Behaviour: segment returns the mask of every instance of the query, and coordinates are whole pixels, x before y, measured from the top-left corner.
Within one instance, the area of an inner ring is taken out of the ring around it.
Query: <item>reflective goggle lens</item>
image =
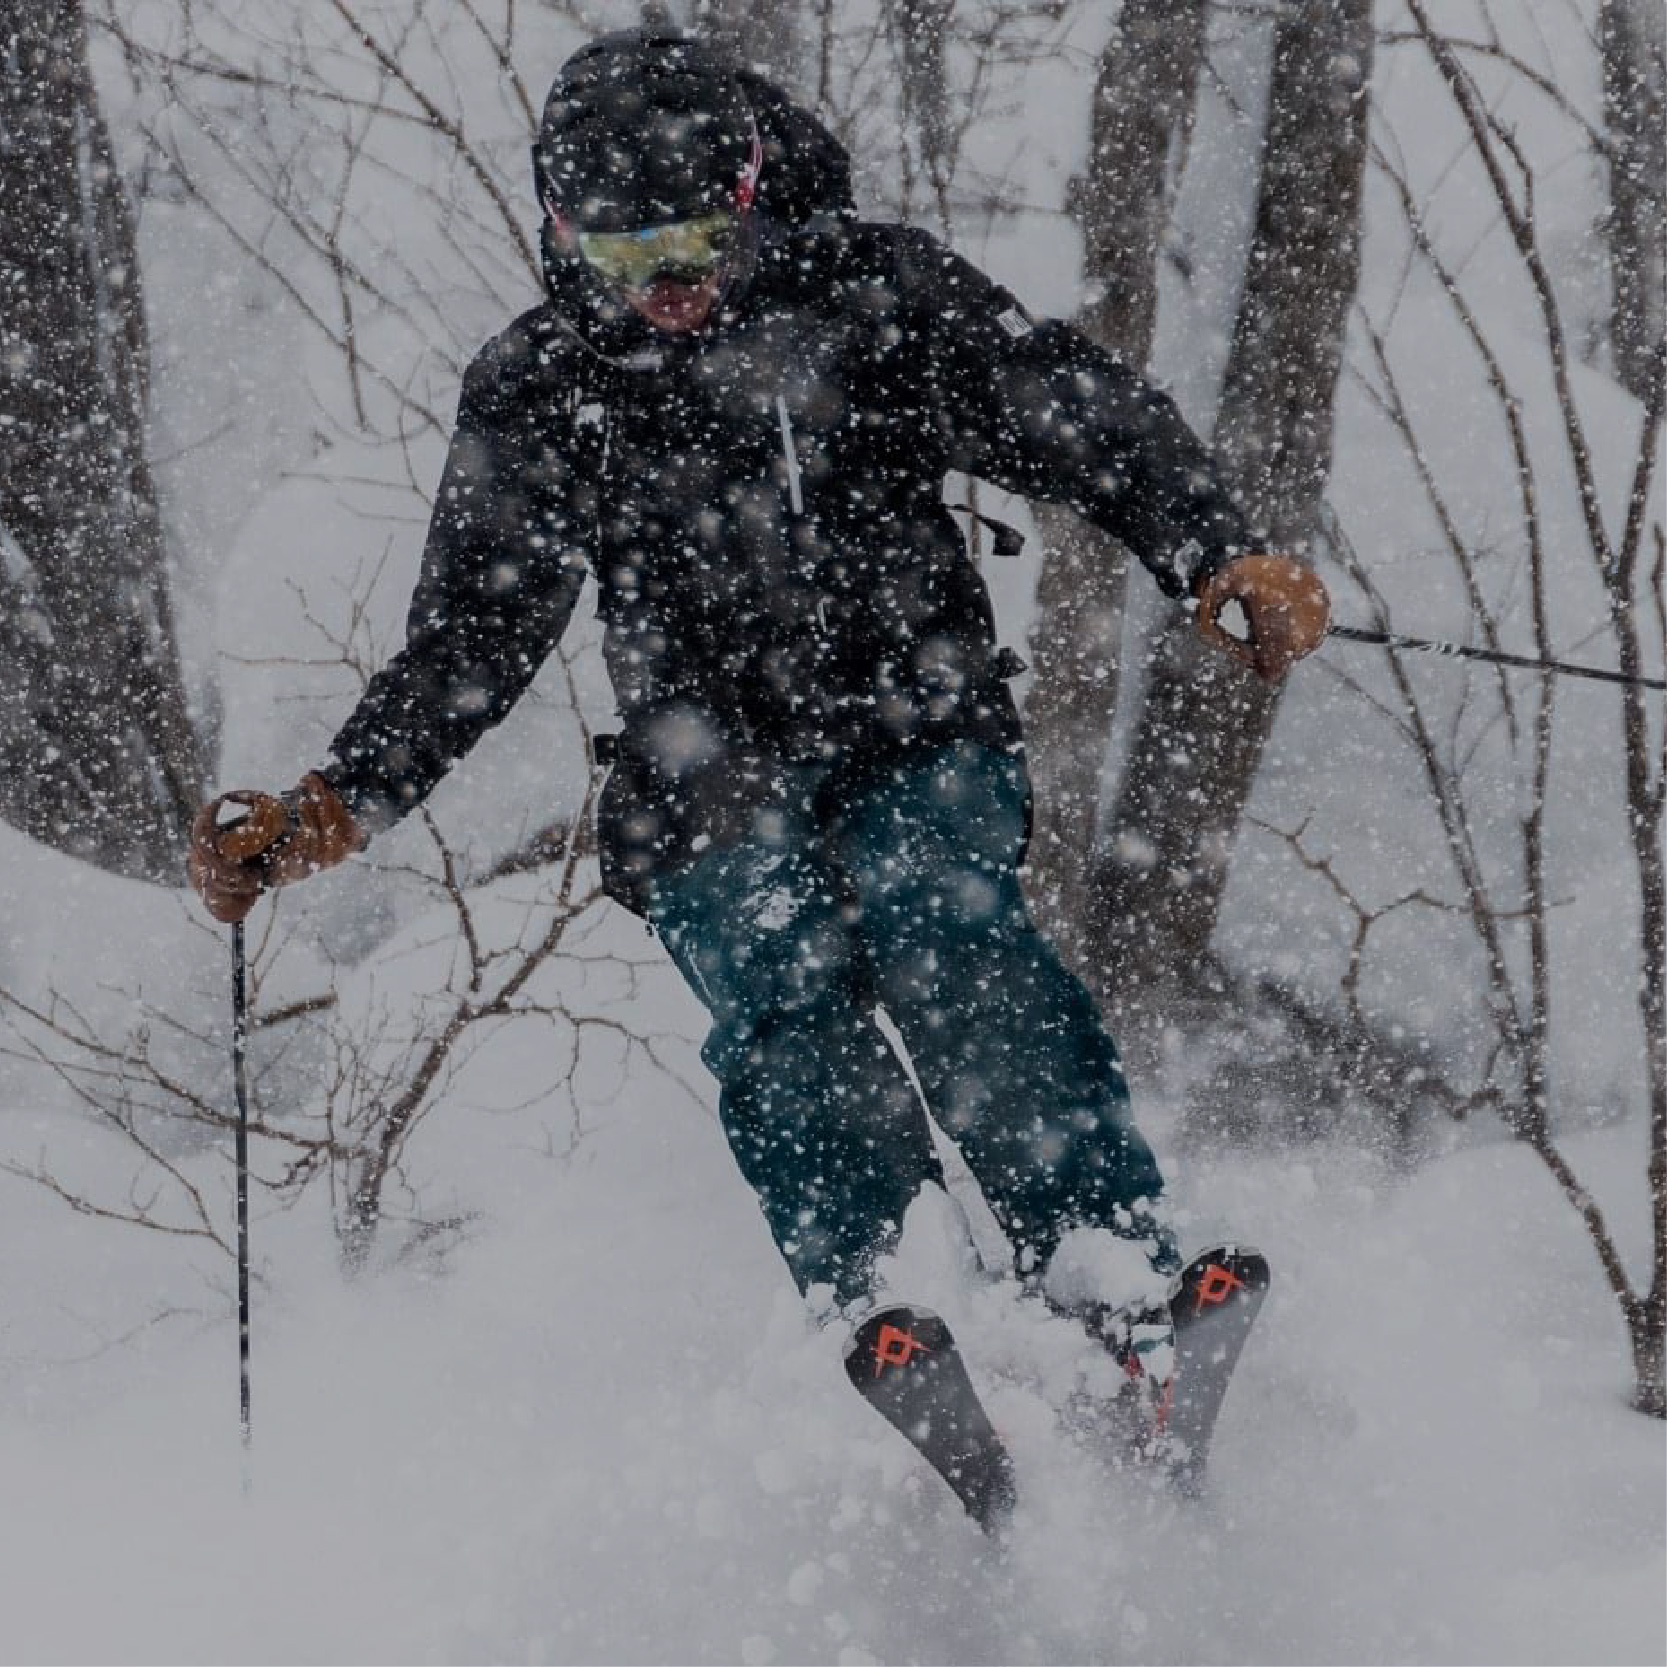
[[[642,288],[657,276],[696,282],[703,281],[721,266],[733,242],[734,224],[729,213],[717,212],[706,216],[628,232],[612,233],[578,232],[577,240],[582,255],[605,279],[626,288]]]

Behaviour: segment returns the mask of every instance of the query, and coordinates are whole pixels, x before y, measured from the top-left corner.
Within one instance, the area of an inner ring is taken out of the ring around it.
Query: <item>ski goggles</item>
[[[625,232],[577,232],[576,241],[583,258],[604,280],[626,289],[644,289],[655,277],[700,284],[719,270],[732,251],[736,238],[735,217],[729,211],[718,211],[703,216]]]

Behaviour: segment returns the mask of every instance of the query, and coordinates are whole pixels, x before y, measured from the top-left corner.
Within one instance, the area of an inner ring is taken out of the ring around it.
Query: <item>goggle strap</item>
[[[764,157],[762,141],[755,121],[752,127],[752,142],[749,160],[737,184],[734,194],[734,202],[738,211],[745,213],[750,210],[753,204],[762,170]]]

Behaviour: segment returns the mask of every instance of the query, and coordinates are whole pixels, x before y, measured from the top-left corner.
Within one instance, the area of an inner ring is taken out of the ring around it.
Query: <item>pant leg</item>
[[[1099,1227],[1142,1245],[1156,1270],[1169,1273],[1180,1261],[1162,1208],[1162,1179],[1152,1152],[1131,1121],[1128,1091],[1116,1049],[1092,998],[1029,919],[1016,873],[1025,835],[1029,786],[1021,759],[965,742],[883,777],[847,810],[837,850],[853,881],[879,995],[906,1043],[934,1116],[959,1147],[1025,1266],[1043,1267],[1066,1230]]]
[[[678,966],[713,1018],[702,1056],[720,1084],[720,1118],[736,1162],[759,1199],[774,1238],[802,1291],[827,1282],[843,1301],[865,1294],[874,1257],[894,1241],[905,1210],[924,1183],[943,1180],[925,1116],[905,1072],[876,1026],[845,881],[824,860],[807,799],[762,812],[749,836],[653,883],[648,912]]]

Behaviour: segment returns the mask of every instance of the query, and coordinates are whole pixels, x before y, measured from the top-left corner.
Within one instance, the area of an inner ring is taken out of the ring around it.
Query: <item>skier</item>
[[[959,1145],[1028,1276],[1063,1310],[1124,1319],[1119,1335],[1164,1380],[1169,1282],[1180,1265],[1157,1163],[1132,1121],[1119,1055],[1092,1000],[1029,920],[1019,887],[1030,797],[1019,720],[1006,683],[1023,667],[996,642],[989,596],[941,493],[951,469],[1075,509],[1135,549],[1167,595],[1195,599],[1198,629],[1271,680],[1322,640],[1325,589],[1295,560],[1264,553],[1172,402],[1067,325],[1033,319],[1013,296],[923,231],[857,218],[842,147],[770,83],[685,37],[639,30],[595,40],[561,68],[533,151],[548,297],[485,348],[469,369],[401,651],[374,677],[319,767],[283,796],[236,792],[203,808],[192,831],[191,878],[217,920],[239,921],[262,892],[340,863],[414,808],[527,687],[564,631],[587,573],[594,575],[622,728],[598,815],[604,886],[652,925],[713,1020],[703,1055],[721,1087],[721,1125],[796,1282],[815,1302],[857,1311],[913,1197],[943,1177],[908,1070],[873,1018],[889,1015],[934,1117]],[[233,856],[223,846],[228,801],[244,819]]]

